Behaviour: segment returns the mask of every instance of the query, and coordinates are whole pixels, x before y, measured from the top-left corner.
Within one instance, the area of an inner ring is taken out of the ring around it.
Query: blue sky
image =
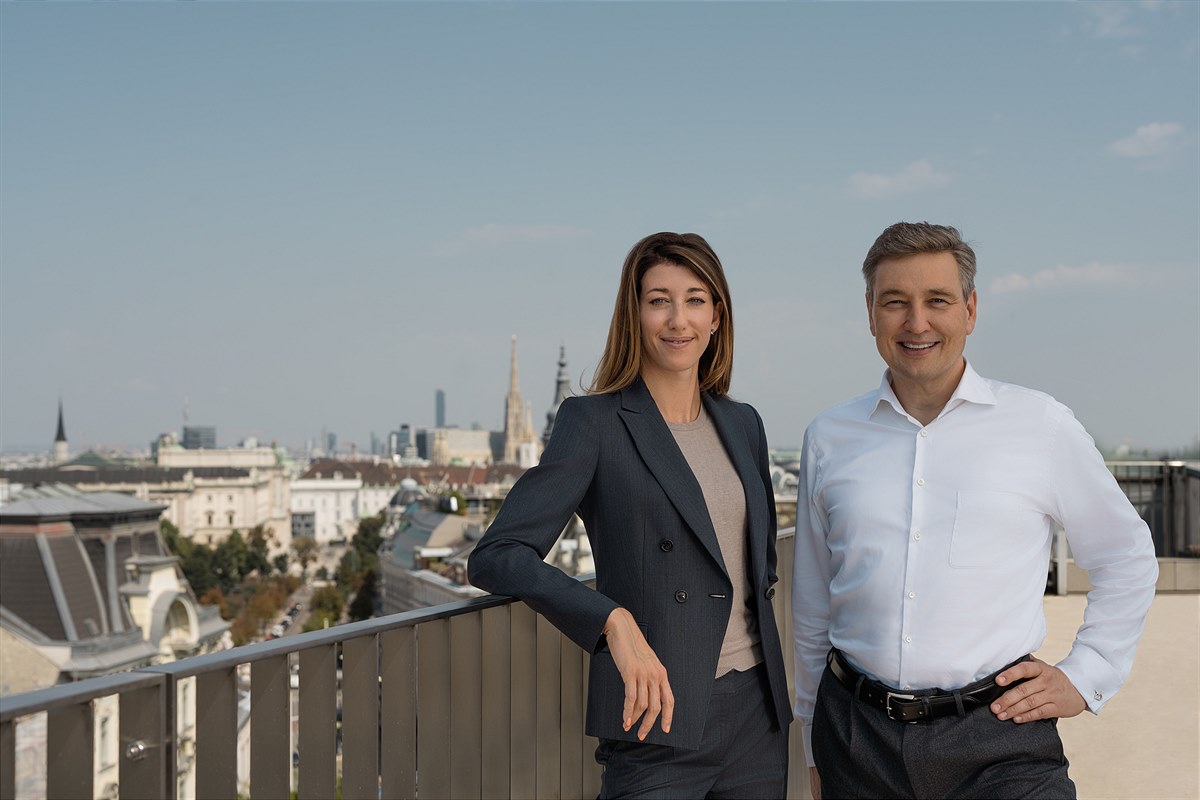
[[[519,336],[522,386],[539,427],[552,396],[560,343],[576,379],[590,377],[605,337],[621,261],[635,240],[655,230],[695,230],[710,239],[731,279],[737,342],[733,394],[759,408],[774,446],[795,446],[816,412],[877,385],[883,367],[867,329],[859,266],[874,237],[892,221],[925,219],[958,226],[979,254],[980,319],[966,352],[982,374],[1043,389],[1070,405],[1100,443],[1158,449],[1195,443],[1200,424],[1200,3],[569,3],[508,4],[308,3],[27,3],[0,2],[0,449],[49,448],[60,394],[72,445],[141,445],[180,425],[186,396],[193,424],[215,424],[222,444],[250,435],[298,446],[325,427],[365,449],[370,432],[433,423],[435,389],[445,389],[450,423],[501,426],[511,334]]]

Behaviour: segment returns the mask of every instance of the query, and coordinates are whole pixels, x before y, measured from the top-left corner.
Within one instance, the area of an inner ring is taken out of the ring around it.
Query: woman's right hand
[[[661,726],[664,733],[669,733],[672,720],[675,701],[670,688],[666,670],[646,640],[632,615],[625,608],[617,608],[610,615],[603,629],[608,647],[625,684],[625,700],[623,708],[623,729],[628,732],[641,716],[642,722],[637,734],[639,740],[644,740],[661,713]]]

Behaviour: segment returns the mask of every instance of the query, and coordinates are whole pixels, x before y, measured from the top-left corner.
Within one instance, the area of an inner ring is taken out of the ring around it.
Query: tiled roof
[[[244,468],[214,467],[163,468],[154,466],[136,467],[106,466],[93,467],[69,464],[62,467],[0,470],[0,478],[7,478],[10,482],[33,486],[50,483],[60,483],[73,485],[108,484],[172,483],[183,481],[189,472],[196,478],[239,478],[248,476],[250,471]]]
[[[390,462],[356,461],[344,461],[332,459],[322,459],[312,463],[300,478],[305,479],[333,479],[336,472],[343,478],[359,478],[367,486],[399,486],[402,480],[410,478],[422,486],[433,484],[476,485],[503,482],[506,478],[514,479],[523,473],[524,469],[516,465],[466,466],[399,466]]]

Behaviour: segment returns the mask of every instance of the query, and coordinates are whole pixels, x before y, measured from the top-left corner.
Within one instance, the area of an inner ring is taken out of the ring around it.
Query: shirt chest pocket
[[[1012,493],[982,490],[963,490],[958,493],[949,557],[950,566],[956,568],[994,568],[1011,565],[1014,561],[1028,557],[1045,545],[1049,532],[1048,520],[1042,512],[1028,505],[1024,497]]]

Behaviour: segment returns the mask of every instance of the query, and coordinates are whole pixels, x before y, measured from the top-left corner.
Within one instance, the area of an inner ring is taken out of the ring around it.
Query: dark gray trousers
[[[786,794],[788,734],[778,726],[769,696],[765,668],[761,666],[742,672],[731,672],[715,681],[700,749],[695,751],[645,743],[602,739],[596,751],[596,759],[604,768],[599,798],[652,798],[664,800],[682,798],[783,798]]]
[[[1076,798],[1075,786],[1067,774],[1068,765],[1054,719],[1020,724],[1000,720],[986,707],[965,714],[910,725],[892,720],[881,710],[858,701],[827,667],[819,688],[812,727],[812,747],[824,799],[857,798]]]

